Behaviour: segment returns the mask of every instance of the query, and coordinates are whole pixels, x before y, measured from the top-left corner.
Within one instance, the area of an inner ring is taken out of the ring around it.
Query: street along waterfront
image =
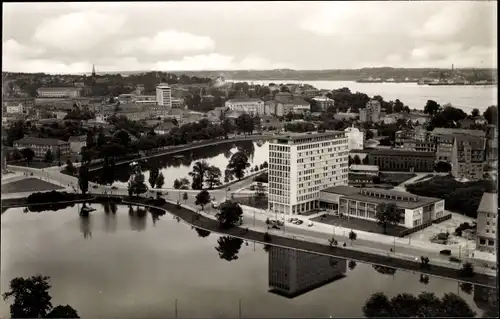
[[[56,211],[30,212],[23,213],[23,208],[11,208],[2,215],[2,291],[6,291],[8,282],[14,276],[28,276],[38,273],[51,276],[52,292],[55,303],[70,304],[84,317],[174,317],[177,308],[178,316],[186,318],[215,317],[234,318],[238,316],[240,302],[242,317],[361,317],[363,304],[372,293],[381,291],[390,296],[404,292],[416,294],[422,291],[430,291],[441,297],[446,292],[457,293],[465,299],[474,310],[480,312],[473,299],[474,287],[451,280],[430,277],[422,282],[420,274],[346,261],[345,277],[293,299],[288,299],[269,293],[268,256],[262,245],[249,241],[236,245],[221,246],[220,236],[201,231],[179,222],[170,214],[135,206],[91,204],[97,210],[88,218],[80,218],[76,206]],[[1,303],[0,314],[3,318],[8,312],[8,304]]]

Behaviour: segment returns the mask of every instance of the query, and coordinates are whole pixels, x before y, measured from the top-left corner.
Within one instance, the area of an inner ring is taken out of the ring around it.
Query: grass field
[[[48,182],[46,182],[36,178],[28,178],[22,180],[16,181],[2,185],[1,192],[5,194],[21,192],[32,192],[54,190],[59,190],[64,188]]]

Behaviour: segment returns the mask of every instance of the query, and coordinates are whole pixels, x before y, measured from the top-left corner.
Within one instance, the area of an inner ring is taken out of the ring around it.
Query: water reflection
[[[158,167],[166,178],[164,188],[173,187],[173,181],[177,178],[187,177],[191,167],[196,161],[205,160],[211,165],[215,165],[224,171],[232,155],[239,150],[244,151],[248,156],[251,167],[261,164],[267,160],[268,154],[267,144],[252,142],[254,141],[242,141],[242,142],[222,144],[178,153],[174,155],[167,155],[140,161],[140,164],[145,174],[146,181],[149,177],[149,170],[154,167]],[[126,183],[133,172],[133,168],[128,165],[120,165],[115,168],[114,178],[116,182]],[[98,182],[102,172],[94,170],[91,174],[91,180]],[[257,156],[255,149],[259,150]]]
[[[204,238],[209,236],[211,232],[197,227],[194,227],[194,228],[197,233],[199,237]]]
[[[138,231],[142,231],[146,229],[146,221],[147,211],[146,209],[139,206],[136,206],[135,208],[131,205],[128,206],[129,221],[131,230]]]
[[[215,248],[219,254],[219,258],[229,261],[238,260],[238,254],[244,241],[235,237],[227,236],[221,236],[217,241],[218,246]]]
[[[102,203],[102,204],[104,211],[104,228],[106,232],[116,232],[117,226],[117,216],[116,218],[117,207],[116,203],[112,202],[105,202],[107,203]]]
[[[339,279],[344,278],[347,270],[347,261],[344,259],[337,258],[285,248],[271,246],[269,252],[269,282],[270,292],[292,298],[318,288]]]
[[[90,239],[92,236],[92,216],[90,215],[80,215],[79,219],[80,221],[80,230],[83,235],[84,238],[86,239]]]

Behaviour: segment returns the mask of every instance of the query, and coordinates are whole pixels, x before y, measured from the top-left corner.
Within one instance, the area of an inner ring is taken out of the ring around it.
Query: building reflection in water
[[[138,231],[142,231],[146,229],[146,225],[147,223],[146,219],[147,215],[147,210],[144,208],[137,206],[136,206],[134,210],[133,206],[129,205],[129,218],[130,226],[131,230]]]
[[[104,228],[106,232],[116,232],[117,226],[117,216],[116,218],[117,207],[116,203],[110,202],[106,203],[103,203],[102,205],[104,209]]]
[[[270,292],[291,298],[298,296],[334,281],[345,277],[347,270],[347,260],[343,259],[299,251],[292,249],[270,246],[269,249],[269,282]]]
[[[80,230],[82,233],[84,238],[86,239],[90,239],[92,235],[91,228],[92,230],[92,216],[90,215],[86,216],[81,216],[79,217],[80,225]]]

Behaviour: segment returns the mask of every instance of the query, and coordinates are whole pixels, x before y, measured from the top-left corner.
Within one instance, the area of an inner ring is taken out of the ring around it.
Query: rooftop
[[[350,170],[354,170],[371,171],[378,172],[379,170],[379,166],[375,165],[358,165],[354,164],[349,167]]]
[[[37,89],[43,91],[66,91],[81,90],[81,88],[69,87],[41,87]]]
[[[240,102],[242,103],[245,102],[262,102],[262,100],[258,98],[234,98],[227,101],[228,102],[236,103]]]
[[[309,138],[318,137],[344,137],[345,133],[342,131],[334,131],[318,132],[314,131],[312,132],[302,133],[288,132],[277,135],[274,137],[278,140],[285,140],[292,141]]]
[[[325,192],[343,195],[347,199],[355,200],[377,204],[382,204],[395,203],[399,208],[414,209],[440,201],[441,199],[437,198],[418,196],[404,192],[375,188],[359,188],[344,186],[336,186],[322,190]]]
[[[60,140],[48,138],[27,137],[23,137],[25,138],[18,140],[13,143],[16,144],[26,144],[45,145],[62,145],[67,143],[67,142]]]
[[[496,193],[484,193],[478,208],[478,212],[485,213],[497,213],[498,203],[498,197]]]
[[[434,158],[435,154],[432,152],[410,151],[406,150],[388,149],[377,149],[375,150],[370,150],[370,155],[391,156],[411,156],[426,157],[430,157]]]
[[[436,134],[451,135],[469,135],[473,136],[484,137],[485,136],[485,132],[480,130],[470,130],[466,129],[450,128],[435,128],[432,132],[433,134],[438,133]]]

